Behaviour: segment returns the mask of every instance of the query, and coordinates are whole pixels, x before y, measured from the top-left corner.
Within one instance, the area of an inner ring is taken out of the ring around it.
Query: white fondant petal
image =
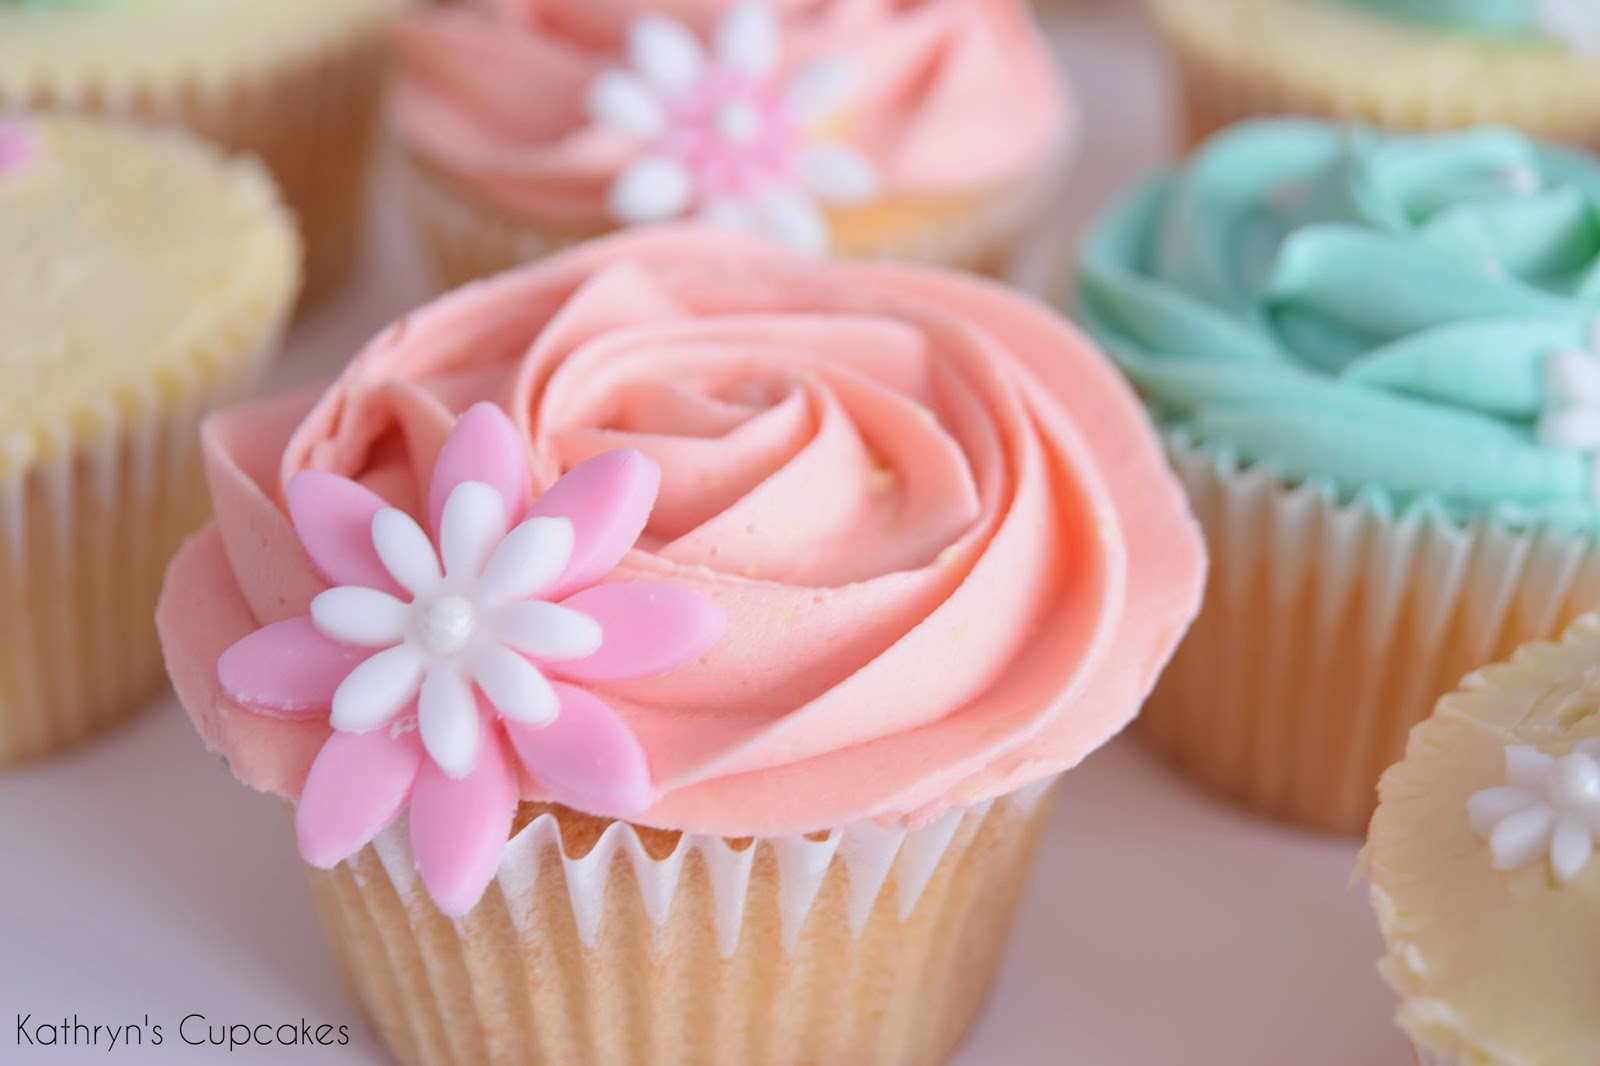
[[[793,116],[802,123],[812,123],[829,117],[842,107],[855,80],[854,69],[848,61],[837,57],[830,57],[809,64],[796,72],[787,82],[783,91],[784,100]]]
[[[427,538],[427,534],[411,515],[394,507],[386,507],[373,516],[373,548],[396,584],[416,598],[436,590],[444,572],[438,567],[438,552],[434,552],[434,542]]]
[[[1592,406],[1600,403],[1600,360],[1590,353],[1574,349],[1563,349],[1551,353],[1543,359],[1542,372],[1546,404],[1557,406],[1585,405]]]
[[[1544,412],[1537,423],[1537,436],[1540,443],[1550,448],[1586,451],[1600,448],[1600,409],[1581,407],[1571,407]]]
[[[719,65],[758,77],[768,74],[776,65],[779,51],[779,31],[776,18],[765,3],[744,0],[727,11],[717,30],[715,51]]]
[[[1533,747],[1525,745],[1507,745],[1505,754],[1507,784],[1525,788],[1541,788],[1546,776],[1554,764],[1554,759]]]
[[[829,233],[826,219],[811,200],[793,190],[781,187],[770,187],[759,194],[756,201],[756,210],[761,232],[797,251],[812,255],[825,255],[829,244]]]
[[[669,97],[674,97],[691,87],[701,78],[706,66],[706,58],[703,48],[694,35],[674,20],[657,14],[647,14],[637,20],[630,29],[628,46],[631,65],[650,83]]]
[[[1490,836],[1490,845],[1494,868],[1502,870],[1515,870],[1543,857],[1557,818],[1556,813],[1546,805],[1538,804],[1508,816],[1497,825]]]
[[[693,195],[693,178],[687,169],[677,160],[661,155],[649,155],[639,159],[622,172],[611,189],[610,208],[613,217],[625,224],[644,224],[664,221],[681,216],[689,205]]]
[[[1551,840],[1550,851],[1551,868],[1557,880],[1563,884],[1571,880],[1581,872],[1591,859],[1594,848],[1594,839],[1589,824],[1581,815],[1570,813],[1561,816],[1556,823]]]
[[[558,698],[551,684],[534,665],[517,653],[500,644],[486,642],[472,653],[469,666],[473,678],[497,712],[506,718],[529,726],[541,726],[553,721],[559,710]]]
[[[492,632],[497,639],[520,651],[537,658],[554,661],[582,658],[591,655],[601,647],[603,632],[598,622],[582,612],[556,604],[542,601],[526,601],[508,604],[497,611],[492,622]]]
[[[384,567],[399,585],[415,597],[426,596],[436,589],[442,576],[438,555],[425,531],[411,516],[395,508],[386,508],[375,512],[372,522],[372,534],[374,547]]]
[[[387,724],[416,697],[424,676],[425,660],[421,652],[407,642],[382,651],[355,667],[334,692],[329,721],[333,728],[342,732],[365,733]]]
[[[572,522],[564,517],[534,517],[523,522],[509,532],[494,550],[484,568],[479,585],[479,594],[484,603],[495,604],[525,599],[541,592],[556,580],[567,566],[573,550],[575,533]]]
[[[317,629],[325,636],[344,644],[362,647],[387,647],[398,643],[404,638],[411,611],[409,605],[384,592],[359,586],[339,586],[327,590],[315,597],[310,606],[310,614]]]
[[[611,131],[636,140],[653,141],[665,135],[668,128],[668,117],[665,109],[648,84],[634,74],[619,70],[609,70],[599,76],[591,86],[587,98],[588,111],[593,121]]]
[[[475,697],[469,684],[454,665],[438,665],[429,669],[421,685],[418,712],[419,733],[425,750],[447,776],[458,780],[466,776],[475,768],[481,740],[481,730]]]
[[[468,481],[455,486],[447,499],[440,522],[440,552],[446,575],[458,581],[477,578],[490,554],[506,533],[506,516],[505,503],[498,490],[485,483]]]
[[[707,198],[696,215],[699,222],[709,226],[731,232],[751,232],[757,229],[757,224],[754,206],[745,200],[724,197],[720,198]]]
[[[858,153],[842,145],[828,144],[807,148],[800,153],[797,162],[798,173],[805,186],[826,203],[851,204],[866,202],[878,194],[879,186],[878,176],[871,163]]]
[[[1498,824],[1507,817],[1540,802],[1539,794],[1528,788],[1506,786],[1486,789],[1474,794],[1468,801],[1469,820],[1473,829],[1480,837],[1489,838]]]

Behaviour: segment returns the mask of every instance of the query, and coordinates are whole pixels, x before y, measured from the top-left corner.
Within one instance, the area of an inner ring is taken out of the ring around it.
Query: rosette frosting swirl
[[[990,194],[1034,175],[1058,150],[1067,109],[1063,89],[1024,4],[1016,0],[774,0],[758,5],[719,0],[595,3],[591,0],[483,0],[416,14],[397,30],[400,71],[396,113],[402,140],[416,156],[504,212],[568,227],[599,228],[614,222],[614,185],[631,165],[650,155],[645,141],[689,120],[706,97],[742,99],[751,77],[829,102],[823,115],[827,141],[862,157],[884,195],[939,199]],[[596,91],[603,77],[629,65],[631,55],[645,88],[660,93],[669,106],[663,119],[643,93],[603,94],[608,123],[595,120]],[[757,119],[780,104],[759,94],[727,132],[730,142],[785,152],[756,138]],[[823,189],[848,186],[854,200],[866,190],[852,173],[819,175]],[[682,198],[663,180],[635,210]]]
[[[229,702],[216,683],[218,655],[248,632],[300,614],[326,586],[300,546],[285,510],[285,485],[308,468],[352,478],[414,517],[427,509],[427,476],[459,413],[487,400],[505,411],[526,443],[536,495],[585,459],[621,448],[641,451],[660,467],[660,492],[642,537],[609,579],[678,587],[715,602],[726,615],[726,633],[701,655],[661,676],[594,686],[643,746],[655,794],[641,824],[734,835],[806,832],[864,818],[923,817],[1000,794],[1073,765],[1130,720],[1197,606],[1204,565],[1200,540],[1136,399],[1088,343],[1045,310],[998,287],[943,273],[876,265],[826,265],[744,238],[668,228],[613,238],[467,288],[418,311],[375,338],[328,391],[239,407],[210,421],[205,444],[218,517],[172,567],[160,619],[172,676],[206,740],[248,785],[296,796],[327,725],[263,718]],[[549,795],[525,775],[523,798]]]
[[[1090,237],[1081,262],[1080,297],[1086,320],[1166,422],[1192,440],[1229,449],[1292,480],[1328,481],[1344,497],[1386,495],[1400,507],[1424,500],[1461,519],[1484,513],[1589,527],[1600,515],[1600,330],[1600,168],[1589,158],[1496,129],[1421,137],[1388,136],[1304,121],[1271,121],[1242,126],[1215,139],[1181,169],[1152,181],[1116,207]]]

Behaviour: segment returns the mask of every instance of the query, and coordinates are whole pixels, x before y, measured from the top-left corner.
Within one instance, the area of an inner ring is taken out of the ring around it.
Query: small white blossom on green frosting
[[[1554,756],[1526,745],[1508,745],[1505,750],[1506,785],[1476,792],[1466,803],[1473,830],[1488,842],[1495,869],[1516,870],[1546,858],[1557,882],[1564,884],[1576,877],[1593,857],[1596,835],[1600,833],[1600,741],[1585,741],[1567,755]]]
[[[1547,356],[1543,362],[1544,392],[1544,408],[1539,418],[1536,429],[1539,442],[1549,447],[1578,451],[1600,455],[1600,318],[1589,326],[1587,341],[1584,346],[1560,349]],[[1590,493],[1593,499],[1600,502],[1600,463],[1596,463],[1597,473],[1591,476]]]

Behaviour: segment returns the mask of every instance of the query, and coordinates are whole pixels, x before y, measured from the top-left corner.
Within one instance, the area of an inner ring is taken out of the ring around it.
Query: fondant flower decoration
[[[1586,346],[1560,349],[1546,356],[1543,362],[1544,392],[1543,410],[1537,424],[1537,437],[1545,446],[1600,454],[1600,317],[1588,326]],[[1590,493],[1593,498],[1600,502],[1600,462],[1591,476]]]
[[[1566,884],[1583,870],[1593,856],[1596,834],[1600,834],[1600,741],[1586,741],[1564,756],[1555,757],[1525,745],[1506,746],[1506,785],[1476,792],[1468,801],[1469,819],[1475,832],[1488,841],[1496,870],[1515,870],[1546,857],[1556,881]]]
[[[524,445],[510,419],[493,404],[478,404],[463,414],[440,451],[429,490],[429,530],[354,480],[318,471],[301,471],[286,486],[290,517],[303,548],[332,587],[313,598],[309,614],[269,625],[234,644],[218,661],[219,679],[228,698],[251,710],[276,717],[326,718],[333,731],[310,768],[297,808],[298,843],[307,862],[329,868],[362,848],[409,803],[411,836],[419,872],[441,910],[456,915],[470,909],[494,874],[517,805],[516,764],[559,801],[595,814],[623,816],[647,807],[654,795],[644,752],[618,713],[581,683],[619,681],[662,673],[700,655],[723,632],[723,615],[716,603],[676,586],[622,582],[601,584],[639,537],[655,501],[660,475],[652,460],[632,450],[607,452],[574,468],[533,501]]]
[[[31,128],[21,120],[0,120],[0,175],[19,168],[35,160],[40,153],[38,139]]]
[[[656,222],[692,215],[711,225],[762,234],[806,252],[823,253],[829,244],[828,223],[818,203],[850,204],[870,199],[879,187],[875,170],[867,160],[829,134],[852,80],[848,64],[835,57],[812,63],[780,83],[777,77],[781,52],[777,19],[764,4],[743,2],[730,9],[719,26],[710,55],[690,31],[664,16],[648,14],[632,25],[627,42],[631,70],[610,69],[594,81],[587,101],[596,124],[640,146],[639,156],[620,174],[610,193],[611,214],[626,225]]]
[[[1593,0],[1539,0],[1536,16],[1539,28],[1549,37],[1568,46],[1575,51],[1593,52],[1600,48],[1600,4]]]

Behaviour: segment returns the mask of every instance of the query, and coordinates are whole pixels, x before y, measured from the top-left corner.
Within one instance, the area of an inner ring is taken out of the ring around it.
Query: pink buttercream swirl
[[[1046,309],[999,287],[958,275],[885,265],[826,265],[753,240],[667,228],[615,237],[463,289],[409,316],[374,339],[328,391],[239,407],[211,419],[204,440],[218,518],[173,564],[159,617],[173,680],[205,738],[249,785],[296,797],[329,730],[324,721],[262,718],[226,698],[217,684],[218,657],[245,634],[307,612],[328,583],[302,548],[287,508],[286,487],[305,469],[349,477],[410,516],[428,515],[430,477],[459,413],[487,400],[509,414],[538,494],[595,456],[632,448],[660,468],[660,491],[640,539],[604,581],[664,585],[717,603],[727,632],[695,659],[656,677],[579,683],[613,710],[646,755],[654,797],[636,823],[734,836],[806,832],[866,818],[922,818],[1006,792],[1072,766],[1129,722],[1197,607],[1204,566],[1200,538],[1138,402],[1090,343]],[[533,774],[520,776],[522,798],[555,798]]]
[[[739,5],[733,0],[680,0],[669,5],[633,0],[603,4],[585,0],[481,0],[412,15],[396,31],[400,66],[395,110],[401,138],[413,153],[487,201],[511,213],[557,223],[599,226],[610,222],[613,185],[651,146],[594,122],[589,99],[601,75],[627,65],[630,33],[645,19],[666,15],[709,46],[722,23]],[[826,62],[844,63],[851,73],[847,90],[828,122],[873,172],[884,195],[937,198],[983,195],[1008,188],[1037,174],[1059,151],[1070,115],[1064,88],[1021,0],[767,0],[782,44],[772,85]],[[760,168],[787,175],[793,137],[781,131],[789,118],[768,99],[769,157]],[[737,153],[719,149],[712,168],[736,190],[744,189],[759,155],[741,147]],[[761,92],[735,92],[737,100],[761,98]]]

